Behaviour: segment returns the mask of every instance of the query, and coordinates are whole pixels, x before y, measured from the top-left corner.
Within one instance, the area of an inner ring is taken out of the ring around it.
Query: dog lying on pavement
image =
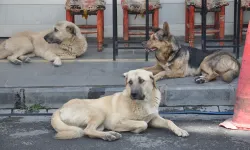
[[[139,69],[137,70],[132,70],[124,74],[125,78],[125,83],[126,85],[124,91],[100,98],[95,100],[85,99],[73,99],[69,101],[53,113],[51,120],[51,124],[58,134],[54,135],[56,139],[68,139],[79,138],[83,136],[87,136],[91,138],[99,138],[104,140],[111,141],[121,138],[121,134],[118,132],[126,132],[141,133],[149,127],[162,128],[169,129],[178,136],[185,137],[189,135],[188,132],[175,125],[172,121],[162,118],[159,114],[159,106],[161,99],[161,94],[157,87],[152,73],[145,70]],[[110,130],[105,132],[104,129]]]

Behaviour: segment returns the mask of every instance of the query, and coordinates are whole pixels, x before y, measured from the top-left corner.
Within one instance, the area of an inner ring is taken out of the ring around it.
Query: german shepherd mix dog
[[[163,78],[180,78],[188,76],[199,76],[195,78],[195,82],[199,84],[207,82],[214,80],[218,77],[221,77],[223,81],[229,83],[238,76],[240,68],[240,63],[229,53],[221,51],[210,51],[206,50],[204,51],[191,47],[184,46],[179,44],[175,37],[171,34],[169,30],[169,26],[167,22],[165,22],[162,29],[158,28],[154,29],[154,33],[151,35],[149,40],[142,43],[144,47],[147,51],[155,52],[155,56],[157,63],[154,67],[142,68],[152,72],[156,81]]]
[[[91,138],[99,138],[104,140],[111,141],[121,138],[121,134],[117,132],[126,132],[140,133],[146,130],[148,126],[152,127],[169,129],[178,136],[185,137],[189,135],[188,132],[175,125],[172,121],[162,118],[159,114],[159,106],[161,99],[161,92],[157,89],[155,81],[151,72],[141,69],[132,70],[124,74],[125,78],[125,89],[121,92],[116,93],[112,95],[102,97],[94,100],[92,99],[72,99],[65,104],[52,115],[51,122],[52,127],[57,131],[55,138],[58,139],[68,139],[79,138],[83,136],[87,136]],[[110,130],[105,132],[104,129]]]

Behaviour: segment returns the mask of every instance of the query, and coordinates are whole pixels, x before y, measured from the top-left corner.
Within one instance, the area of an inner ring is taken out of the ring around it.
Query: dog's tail
[[[221,76],[223,81],[228,83],[233,82],[231,81],[238,77],[240,70],[240,63],[236,60],[235,64],[236,63],[230,70],[229,70],[223,74]]]
[[[52,116],[51,120],[51,124],[53,128],[57,131],[57,134],[55,135],[55,139],[70,139],[79,138],[83,136],[84,134],[84,133],[83,129],[75,126],[71,126],[66,124],[62,121],[60,117],[60,113],[58,109]]]

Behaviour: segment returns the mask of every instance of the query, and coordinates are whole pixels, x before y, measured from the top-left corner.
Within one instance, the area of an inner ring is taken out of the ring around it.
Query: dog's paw
[[[21,65],[22,63],[23,62],[17,59],[16,59],[11,62],[16,65]]]
[[[184,130],[179,128],[179,130],[178,128],[175,132],[175,134],[180,137],[185,137],[189,136],[189,133],[188,132]]]
[[[163,79],[164,77],[156,75],[154,77],[155,81],[158,81]]]
[[[122,136],[121,134],[113,131],[110,131],[106,132],[104,137],[103,140],[110,141],[112,141],[120,139]]]
[[[28,63],[32,62],[30,61],[32,60],[28,57],[23,57],[23,62]]]
[[[200,84],[202,84],[206,82],[206,81],[203,76],[200,76],[194,79],[195,83]]]
[[[59,57],[55,59],[53,63],[55,67],[56,66],[61,66],[62,64],[61,59]]]

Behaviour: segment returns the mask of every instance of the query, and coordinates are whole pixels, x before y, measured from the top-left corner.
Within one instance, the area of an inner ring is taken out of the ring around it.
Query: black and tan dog
[[[239,62],[229,53],[217,50],[215,51],[208,50],[204,51],[191,47],[184,46],[179,44],[175,37],[171,34],[169,30],[169,26],[167,22],[165,22],[162,29],[158,28],[154,29],[154,33],[151,35],[149,40],[142,43],[144,47],[147,51],[155,52],[155,57],[157,61],[156,65],[151,67],[145,68],[142,68],[153,73],[156,81],[163,78],[180,78],[188,76],[197,76],[194,81],[197,83],[204,83],[209,81],[214,80],[218,77],[221,77],[223,81],[229,83],[238,76],[240,68]]]

